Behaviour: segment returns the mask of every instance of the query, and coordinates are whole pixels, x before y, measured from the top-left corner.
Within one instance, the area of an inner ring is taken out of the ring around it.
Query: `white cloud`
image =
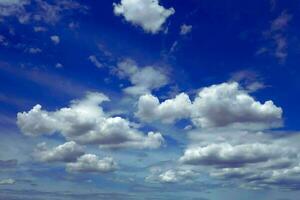
[[[45,134],[48,135],[52,135],[56,133],[61,133],[67,140],[85,144],[97,144],[101,147],[120,148],[128,147],[129,148],[158,148],[163,144],[164,140],[160,133],[149,132],[147,135],[135,128],[133,126],[129,121],[120,117],[109,117],[104,113],[102,108],[99,106],[102,102],[110,100],[106,96],[100,93],[88,93],[84,99],[72,101],[70,107],[62,108],[59,110],[52,112],[44,111],[40,105],[33,106],[33,109],[28,112],[18,113],[17,118],[17,123],[22,132],[26,135],[31,136],[36,136]]]
[[[34,155],[37,160],[44,162],[71,162],[76,161],[77,158],[84,154],[83,147],[77,145],[74,141],[70,141],[51,149],[47,148],[45,143],[43,143],[39,144],[37,149],[35,150]]]
[[[193,108],[192,119],[195,124],[201,127],[237,126],[245,126],[250,127],[250,125],[257,127],[276,127],[281,125],[282,109],[278,107],[276,107],[272,101],[267,101],[263,104],[257,101],[245,91],[239,88],[239,84],[235,82],[230,83],[224,83],[203,88],[198,94],[193,103]]]
[[[102,63],[99,61],[95,55],[90,55],[88,58],[88,60],[98,68],[99,68],[103,67]]]
[[[60,43],[60,37],[56,35],[54,35],[50,37],[51,41],[56,45]]]
[[[164,169],[160,167],[154,167],[150,168],[150,174],[144,179],[148,182],[152,182],[169,183],[185,183],[191,181],[196,178],[199,173],[198,172],[194,170],[189,168],[189,167],[178,166],[176,167],[167,167],[170,169]]]
[[[282,156],[281,151],[275,146],[258,143],[248,144],[243,144],[234,146],[230,144],[226,143],[221,143],[219,144],[209,144],[208,146],[188,148],[184,153],[184,154],[180,159],[180,161],[186,164],[199,165],[227,166],[233,167],[240,166],[251,163],[265,162],[275,157]]]
[[[188,95],[184,93],[182,93],[178,95],[173,99],[169,99],[161,103],[160,103],[158,98],[150,94],[147,94],[140,97],[138,103],[138,110],[136,114],[136,116],[140,118],[143,121],[151,122],[154,121],[160,121],[164,123],[172,123],[178,119],[187,118],[190,116],[191,112],[192,104],[190,100]]]
[[[191,32],[192,30],[192,25],[188,25],[184,24],[182,26],[181,24],[180,31],[180,35],[185,35]]]
[[[282,108],[276,107],[272,101],[267,101],[262,104],[249,95],[247,91],[241,89],[238,83],[233,82],[231,83],[224,83],[203,88],[199,92],[193,102],[191,102],[188,96],[184,93],[160,103],[158,99],[152,95],[145,95],[140,97],[138,104],[138,110],[136,114],[141,120],[149,122],[157,120],[169,123],[182,119],[190,119],[196,126],[204,128],[219,127],[224,127],[229,126],[237,128],[244,128],[261,129],[281,126]]]
[[[9,178],[10,179],[4,179],[0,180],[0,185],[12,185],[16,183],[17,182],[13,179]]]
[[[117,75],[121,78],[128,78],[131,83],[133,86],[128,87],[124,89],[125,92],[132,95],[139,95],[148,93],[152,91],[160,88],[168,84],[168,78],[165,72],[161,69],[153,67],[154,66],[138,67],[137,64],[132,60],[128,59],[126,60],[122,60],[124,61],[118,63],[118,66],[116,70]]]
[[[152,34],[159,32],[162,28],[163,24],[166,22],[167,18],[174,14],[175,10],[172,8],[167,9],[160,5],[159,4],[159,0],[121,0],[120,4],[116,4],[116,3],[113,4],[114,10],[115,15],[119,16],[122,15],[125,19],[127,21],[135,25],[140,26],[147,32],[154,33]]]
[[[73,163],[68,163],[66,166],[67,171],[72,172],[101,172],[99,173],[111,172],[117,169],[117,163],[110,157],[106,157],[102,159],[99,159],[96,155],[90,154],[85,154],[77,159],[77,161]]]
[[[181,182],[186,180],[193,179],[196,175],[196,173],[195,172],[191,170],[181,169],[175,169],[177,170],[172,169],[170,170],[168,170],[162,173],[157,177],[159,177],[159,181],[163,183],[174,183]]]

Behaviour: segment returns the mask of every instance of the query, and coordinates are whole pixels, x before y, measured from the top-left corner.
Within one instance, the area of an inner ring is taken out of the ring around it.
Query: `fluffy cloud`
[[[76,161],[77,158],[84,154],[83,148],[72,141],[70,141],[56,147],[52,149],[47,148],[45,143],[39,144],[38,147],[35,152],[34,155],[39,161],[46,162],[71,162]]]
[[[281,125],[282,109],[278,107],[276,107],[272,101],[267,101],[263,104],[257,101],[247,93],[247,91],[241,89],[238,83],[234,82],[230,83],[224,83],[203,88],[200,91],[192,103],[186,93],[182,93],[173,99],[170,99],[160,103],[158,99],[151,95],[145,95],[139,98],[137,116],[146,121],[151,121],[160,120],[163,122],[173,122],[176,120],[187,118],[191,119],[196,126],[204,128],[217,127],[223,127],[230,126],[246,128],[260,128],[277,127]]]
[[[203,88],[198,94],[193,103],[193,111],[192,116],[194,124],[195,124],[201,127],[216,127],[232,125],[238,125],[236,126],[244,125],[248,126],[251,125],[267,127],[281,126],[282,108],[276,107],[272,101],[267,101],[263,104],[257,101],[252,97],[245,91],[239,88],[239,84],[235,82],[231,83],[224,83]]]
[[[183,156],[180,159],[180,161],[186,164],[199,165],[205,165],[224,166],[228,166],[232,167],[241,166],[247,164],[254,163],[265,162],[272,158],[284,155],[282,151],[278,151],[278,147],[276,146],[268,145],[259,143],[247,144],[243,144],[234,146],[230,144],[226,143],[222,143],[220,144],[211,144],[207,146],[190,148],[185,151]]]
[[[142,148],[158,148],[163,144],[164,140],[161,134],[159,133],[150,132],[146,135],[132,126],[132,124],[127,120],[120,117],[109,117],[104,113],[102,108],[99,106],[102,102],[110,100],[106,96],[100,93],[88,93],[84,99],[72,101],[70,107],[62,108],[59,110],[52,112],[44,111],[40,105],[33,106],[33,109],[28,112],[18,113],[17,118],[17,123],[22,132],[26,135],[31,136],[36,136],[45,134],[48,135],[52,135],[56,133],[61,133],[67,140],[85,144],[97,144],[101,147],[119,148],[123,147]]]
[[[198,174],[199,173],[194,170],[187,168],[182,167],[167,169],[163,169],[160,167],[154,167],[150,169],[150,175],[146,177],[146,181],[151,182],[170,183],[182,183],[186,182],[191,181],[197,177]]]
[[[181,24],[180,31],[180,35],[185,35],[191,32],[192,30],[192,25],[188,25],[184,24],[182,26]]]
[[[139,95],[151,92],[153,90],[158,89],[168,84],[168,78],[164,71],[158,68],[152,67],[154,66],[138,67],[137,64],[132,60],[128,59],[126,60],[122,60],[124,61],[118,63],[118,66],[115,72],[120,78],[128,78],[131,83],[133,86],[128,87],[124,89],[125,92],[129,94],[135,95]]]
[[[160,103],[158,98],[150,94],[147,94],[140,97],[138,103],[138,111],[135,115],[141,119],[141,120],[149,122],[157,120],[166,123],[171,123],[177,120],[178,119],[187,118],[190,116],[192,104],[190,100],[188,95],[184,93],[177,95],[174,99],[170,99]]]
[[[172,8],[167,9],[160,5],[159,4],[159,0],[121,0],[120,4],[116,4],[116,3],[113,4],[114,8],[114,13],[118,16],[122,15],[125,19],[127,21],[135,25],[140,26],[147,32],[153,33],[157,33],[161,30],[163,25],[167,19],[169,17],[175,13],[175,10]]]
[[[106,157],[102,159],[99,159],[96,155],[90,154],[85,154],[77,159],[77,161],[73,163],[68,163],[66,167],[67,171],[72,172],[98,172],[102,173],[114,171],[117,167],[117,163],[110,157]]]

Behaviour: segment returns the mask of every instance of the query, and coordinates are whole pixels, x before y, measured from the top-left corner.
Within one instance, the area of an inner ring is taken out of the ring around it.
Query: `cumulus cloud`
[[[299,164],[299,144],[296,142],[299,138],[299,133],[273,133],[249,130],[249,131],[229,129],[214,129],[210,131],[204,130],[193,130],[190,134],[190,143],[179,160],[182,165],[187,165],[200,168],[203,172],[207,172],[212,178],[221,180],[225,184],[235,184],[240,187],[254,189],[272,188],[299,189],[300,177],[297,171]]]
[[[179,166],[181,167],[167,169],[163,169],[160,167],[156,167],[150,168],[150,175],[145,178],[147,179],[144,179],[148,182],[152,182],[169,183],[182,183],[191,181],[197,177],[198,173],[197,171],[185,167]]]
[[[192,30],[192,25],[183,24],[182,26],[181,24],[180,31],[180,35],[185,35],[191,32]]]
[[[133,148],[158,148],[163,144],[164,140],[160,133],[149,132],[146,136],[144,133],[133,127],[132,123],[125,119],[120,117],[108,117],[99,105],[105,101],[109,101],[108,97],[101,93],[88,93],[84,99],[72,101],[70,107],[62,108],[56,111],[50,112],[43,110],[42,109],[41,105],[36,105],[28,112],[17,113],[17,123],[19,127],[24,134],[29,136],[52,135],[56,133],[60,133],[68,140],[77,142],[83,144],[97,144],[101,147],[118,148],[124,147]]]
[[[66,142],[66,143],[50,149],[47,148],[45,143],[43,143],[39,144],[37,149],[36,149],[34,154],[35,158],[42,162],[71,162],[76,161],[77,158],[84,154],[83,147],[82,147],[78,145],[73,141],[69,141],[71,142]]]
[[[123,16],[125,20],[133,24],[141,27],[147,32],[154,33],[152,34],[157,33],[161,30],[163,25],[169,17],[175,13],[175,10],[172,8],[167,9],[160,5],[159,4],[159,0],[121,0],[120,4],[115,3],[113,4],[114,10],[114,14],[118,16]]]
[[[173,99],[169,99],[161,103],[160,103],[158,98],[150,94],[147,94],[140,97],[138,103],[138,110],[136,114],[136,116],[140,118],[141,120],[149,122],[154,121],[160,121],[164,123],[172,123],[178,119],[187,118],[190,116],[192,104],[190,100],[188,95],[184,93],[182,93],[178,95]]]
[[[138,67],[137,65],[134,61],[130,59],[126,59],[121,62],[118,63],[118,66],[115,72],[120,78],[128,78],[131,83],[134,86],[130,86],[124,89],[125,92],[132,95],[139,95],[151,92],[153,90],[159,89],[160,88],[168,84],[169,80],[165,72],[161,69],[153,67],[154,66]]]
[[[117,169],[117,163],[110,157],[106,157],[102,159],[99,159],[96,155],[90,154],[85,154],[77,159],[77,161],[73,163],[68,163],[66,167],[67,171],[72,172],[101,172],[99,173],[111,172]]]
[[[263,143],[243,144],[234,146],[230,144],[226,143],[222,143],[218,144],[211,144],[207,146],[199,147],[188,148],[184,153],[184,154],[180,159],[180,161],[186,164],[199,165],[229,166],[234,167],[243,165],[251,163],[265,162],[275,157],[282,156],[281,151],[278,151],[278,147],[270,145],[262,144]]]
[[[201,127],[216,127],[232,125],[242,126],[245,125],[249,127],[249,125],[268,127],[276,127],[281,125],[282,109],[278,107],[276,107],[272,101],[267,101],[263,103],[258,102],[245,91],[240,88],[238,83],[234,82],[230,83],[224,83],[203,88],[198,94],[193,103],[193,108],[192,119],[195,124]]]
[[[159,120],[163,122],[173,122],[180,119],[190,119],[196,126],[204,128],[233,126],[239,128],[262,128],[277,127],[281,125],[282,109],[278,107],[276,107],[272,101],[266,101],[264,104],[259,102],[249,95],[247,91],[241,89],[237,82],[231,82],[214,85],[201,89],[192,103],[187,94],[182,93],[174,98],[160,103],[158,99],[152,95],[145,95],[140,97],[138,104],[138,110],[136,115],[141,119],[145,121],[152,121]]]

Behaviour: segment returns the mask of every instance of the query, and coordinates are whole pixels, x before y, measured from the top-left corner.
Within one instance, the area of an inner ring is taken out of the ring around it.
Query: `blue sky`
[[[298,114],[300,110],[299,58],[300,50],[299,32],[300,1],[258,0],[249,1],[173,0],[114,0],[110,1],[50,0],[0,0],[0,144],[0,199],[13,200],[41,199],[45,200],[152,199],[174,199],[209,200],[232,199],[296,200],[299,195],[300,183],[299,127],[300,121]]]

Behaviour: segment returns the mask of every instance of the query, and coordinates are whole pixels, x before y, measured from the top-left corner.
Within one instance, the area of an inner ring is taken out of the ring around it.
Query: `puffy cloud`
[[[72,172],[98,172],[102,173],[109,172],[116,170],[117,166],[117,163],[110,157],[106,157],[102,159],[99,159],[96,155],[90,154],[85,154],[77,159],[77,161],[73,163],[68,163],[66,166],[67,171]]]
[[[151,182],[170,183],[182,183],[186,182],[191,181],[197,177],[198,173],[197,171],[187,168],[185,168],[181,166],[180,166],[176,168],[166,169],[167,170],[160,168],[162,167],[154,167],[150,169],[150,175],[146,177],[146,181]]]
[[[70,141],[56,147],[52,149],[47,148],[45,143],[39,144],[38,147],[35,152],[34,155],[39,161],[46,162],[71,162],[76,161],[77,158],[84,154],[83,147],[77,145],[74,141]]]
[[[56,45],[60,43],[60,37],[56,35],[54,35],[50,37],[51,41]]]
[[[95,55],[90,55],[88,58],[88,60],[98,68],[101,68],[103,66],[101,62],[99,61]]]
[[[174,183],[179,182],[190,179],[194,178],[196,174],[195,173],[194,171],[190,170],[185,170],[181,169],[177,170],[174,170],[170,169],[172,170],[167,170],[167,171],[162,173],[158,176],[160,181],[160,182],[165,183]]]
[[[129,94],[135,95],[139,95],[151,92],[153,90],[158,89],[168,84],[168,78],[165,72],[158,68],[152,67],[154,66],[138,67],[137,65],[133,60],[127,59],[120,62],[119,61],[118,66],[115,72],[121,78],[128,78],[131,83],[133,86],[128,87],[124,89],[125,92]]]
[[[180,35],[185,35],[191,32],[192,30],[192,25],[188,25],[184,24],[182,26],[181,24],[180,31]]]
[[[262,104],[249,95],[247,91],[241,89],[238,83],[234,82],[230,83],[224,83],[203,88],[200,91],[192,103],[188,96],[184,92],[173,98],[160,103],[158,99],[152,95],[147,94],[140,97],[138,104],[137,116],[141,119],[148,122],[158,120],[165,122],[173,122],[182,119],[191,119],[196,126],[204,128],[219,127],[227,127],[229,126],[237,128],[253,129],[275,127],[281,126],[282,108],[276,107],[272,101],[267,101]]]
[[[16,183],[17,182],[13,179],[9,178],[10,179],[4,179],[0,180],[0,185],[12,185]]]
[[[22,132],[26,135],[31,136],[36,136],[45,134],[48,135],[52,135],[55,133],[61,133],[67,140],[85,144],[97,144],[101,147],[119,148],[123,147],[134,148],[158,148],[163,144],[164,140],[161,134],[159,133],[150,132],[146,135],[137,129],[127,120],[120,117],[109,117],[104,113],[102,108],[99,106],[102,102],[110,100],[106,96],[100,93],[88,93],[84,99],[72,101],[70,107],[62,108],[59,110],[52,112],[44,111],[40,105],[33,106],[33,109],[28,112],[18,113],[17,118],[17,123]]]
[[[257,101],[252,97],[245,91],[240,89],[238,83],[233,82],[231,83],[224,83],[203,88],[198,94],[193,103],[193,108],[192,119],[195,124],[201,127],[216,127],[233,125],[240,126],[246,125],[247,126],[252,125],[260,127],[276,127],[281,125],[282,109],[278,107],[276,107],[272,101],[267,101],[263,104]]]
[[[175,13],[175,10],[172,8],[167,9],[160,5],[159,4],[159,0],[121,0],[120,4],[116,4],[116,3],[113,4],[114,8],[114,13],[118,16],[122,15],[125,19],[127,21],[135,25],[140,26],[147,32],[154,33],[152,34],[159,32],[162,28],[163,25],[167,19],[169,17]]]
[[[177,120],[178,119],[187,118],[190,116],[192,104],[190,100],[188,95],[184,93],[182,93],[178,95],[173,99],[169,99],[161,103],[160,103],[158,98],[150,94],[147,94],[140,97],[138,103],[138,110],[136,114],[141,120],[150,122],[155,120],[160,121],[166,123],[171,123]]]
[[[222,167],[225,166],[232,167],[241,166],[247,164],[254,163],[265,162],[275,157],[284,155],[283,152],[279,151],[277,146],[268,145],[260,143],[247,144],[243,144],[234,146],[230,144],[226,143],[222,143],[218,144],[211,144],[207,146],[199,147],[195,147],[189,148],[185,151],[183,156],[180,159],[180,161],[186,164],[197,165],[210,165]]]

